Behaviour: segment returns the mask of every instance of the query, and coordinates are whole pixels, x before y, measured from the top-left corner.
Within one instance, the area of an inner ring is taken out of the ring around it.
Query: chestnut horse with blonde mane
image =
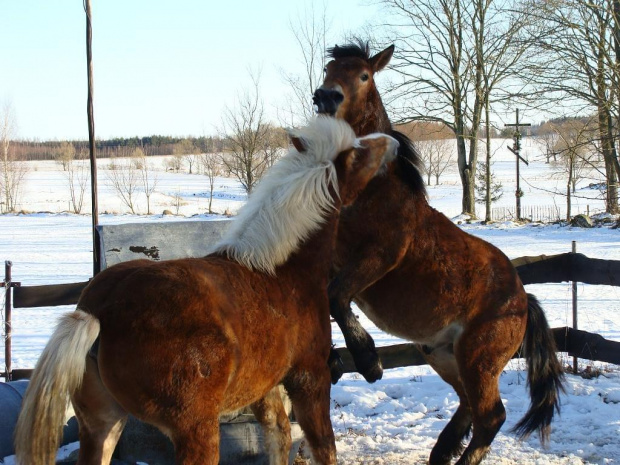
[[[390,62],[394,45],[373,56],[369,55],[368,45],[361,43],[332,48],[323,84],[315,92],[314,101],[318,111],[347,120],[359,137],[376,131],[390,134],[400,142],[397,159],[388,164],[386,172],[374,178],[353,205],[341,211],[333,280],[329,286],[331,312],[342,330],[358,369],[370,383],[382,377],[382,367],[371,338],[351,312],[350,303],[353,299],[363,311],[381,330],[417,342],[426,360],[446,382],[452,385],[460,399],[460,406],[440,435],[430,455],[430,465],[449,464],[454,456],[460,456],[457,465],[479,464],[505,420],[505,410],[499,394],[499,377],[506,364],[521,346],[528,363],[528,380],[532,403],[527,413],[514,429],[523,437],[538,430],[543,441],[547,439],[554,411],[559,409],[559,392],[562,388],[562,371],[556,356],[554,340],[541,307],[533,296],[527,294],[510,260],[496,247],[463,231],[428,204],[418,154],[407,137],[393,129],[374,82],[374,75]],[[473,434],[466,449],[461,445],[473,426]],[[335,381],[341,374],[337,368],[331,372]]]
[[[350,205],[387,158],[394,157],[397,142],[385,134],[357,139],[347,122],[319,116],[305,128],[293,133],[291,149],[263,179],[212,254],[205,257],[165,261],[136,260],[115,265],[96,275],[81,295],[76,311],[63,317],[39,359],[23,402],[16,432],[16,457],[20,465],[48,465],[54,462],[60,432],[70,398],[78,420],[80,443],[78,465],[108,464],[129,413],[159,428],[173,440],[177,464],[217,464],[219,460],[219,415],[250,405],[264,428],[271,464],[286,465],[290,446],[290,427],[277,386],[281,382],[288,392],[297,419],[318,463],[336,465],[335,441],[330,419],[330,375],[327,360],[332,342],[327,287],[341,204]]]

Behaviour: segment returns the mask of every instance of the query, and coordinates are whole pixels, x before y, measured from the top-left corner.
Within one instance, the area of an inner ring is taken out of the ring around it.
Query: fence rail
[[[521,205],[521,218],[536,222],[554,222],[566,220],[566,206],[552,205]],[[491,219],[494,221],[511,221],[517,219],[516,210],[516,206],[502,206],[491,208]],[[591,211],[589,205],[582,206],[580,205],[573,205],[571,208],[571,216],[582,214],[590,215],[597,212]]]
[[[549,256],[545,255],[520,257],[512,260],[512,264],[516,267],[523,284],[557,283],[573,281],[596,285],[620,286],[620,261],[590,258],[580,253],[571,252]]]
[[[572,281],[577,281],[589,284],[620,286],[620,261],[595,259],[578,253],[566,253],[550,256],[520,257],[512,261],[524,284]],[[44,307],[76,304],[82,290],[89,282],[54,285],[30,286],[20,286],[18,282],[11,285],[10,262],[7,262],[5,282],[6,289],[5,324],[5,369],[0,375],[7,380],[14,380],[28,378],[32,369],[11,369],[11,309]],[[610,341],[597,334],[566,327],[553,329],[558,352],[566,352],[571,356],[596,361],[611,363],[620,365],[620,342]],[[377,348],[385,369],[407,366],[422,365],[426,363],[415,343],[406,343]],[[336,349],[343,360],[345,372],[356,372],[352,357],[346,348]]]
[[[616,364],[620,365],[620,342],[607,340],[600,335],[567,327],[552,328],[558,352],[566,352],[570,356],[591,360]],[[405,343],[396,345],[378,347],[377,351],[381,359],[384,370],[397,367],[426,365],[426,361],[415,343]],[[352,356],[346,348],[335,349],[340,356],[343,364],[344,373],[352,373],[357,372]],[[521,353],[517,352],[512,358],[521,358]]]

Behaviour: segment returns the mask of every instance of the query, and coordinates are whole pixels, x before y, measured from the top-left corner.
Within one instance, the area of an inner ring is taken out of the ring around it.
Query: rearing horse
[[[318,464],[336,465],[336,445],[330,419],[330,376],[327,360],[332,340],[327,289],[340,206],[351,204],[385,160],[394,156],[397,142],[389,136],[375,135],[358,139],[345,121],[320,116],[307,127],[293,134],[293,149],[268,172],[213,253],[205,257],[157,262],[142,260],[120,263],[98,274],[83,291],[75,311],[64,316],[41,355],[27,391],[16,430],[16,452],[19,465],[50,465],[54,460],[69,396],[75,409],[80,431],[79,465],[107,465],[129,414],[160,428],[174,443],[177,464],[216,465],[219,461],[219,415],[250,405],[263,426],[273,465],[287,465],[291,429],[278,394],[274,390],[280,382],[287,388],[295,414]],[[94,340],[99,340],[97,350],[92,350]]]
[[[554,411],[559,409],[559,392],[562,388],[562,370],[555,353],[555,345],[543,311],[534,297],[527,294],[510,260],[496,247],[463,231],[428,204],[423,179],[420,174],[420,158],[407,137],[393,129],[374,82],[374,75],[390,62],[394,45],[373,56],[369,55],[368,45],[361,43],[329,49],[332,61],[327,64],[324,82],[313,97],[319,113],[325,113],[347,120],[359,137],[376,131],[390,134],[400,142],[397,159],[389,164],[385,173],[374,178],[352,206],[343,209],[338,232],[334,277],[329,286],[331,313],[341,328],[358,370],[370,383],[382,377],[382,368],[372,339],[350,311],[351,300],[382,330],[418,343],[429,365],[454,388],[460,399],[460,406],[440,435],[430,455],[431,465],[449,464],[452,457],[462,454],[456,464],[479,464],[505,420],[505,411],[499,393],[499,377],[506,364],[522,345],[527,360],[531,407],[515,429],[522,437],[538,430],[543,441],[547,439]],[[473,425],[473,435],[464,453],[462,443]],[[335,380],[342,373],[331,373]]]

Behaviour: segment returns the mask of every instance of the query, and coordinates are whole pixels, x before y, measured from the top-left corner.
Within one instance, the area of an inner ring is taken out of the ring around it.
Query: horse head
[[[389,124],[388,120],[375,84],[374,75],[388,65],[394,50],[394,44],[373,56],[369,56],[369,46],[360,41],[357,45],[335,46],[327,51],[332,60],[326,65],[324,83],[314,92],[313,101],[318,114],[326,114],[346,120],[353,128],[358,135],[368,133],[363,131],[364,120],[370,117],[376,117],[376,110],[369,114],[368,108],[380,109],[379,116]],[[382,125],[382,130],[387,130],[388,126]]]
[[[357,138],[349,124],[342,120],[325,116],[319,115],[305,128],[294,130],[289,130],[289,136],[296,151],[300,154],[316,151],[316,145],[334,145],[327,153],[334,152],[333,163],[338,181],[338,196],[343,207],[352,204],[359,194],[380,169],[382,165],[391,162],[396,156],[396,152],[399,146],[398,140],[388,134],[376,133]],[[338,137],[349,142],[343,145],[342,140],[339,145],[329,141],[335,137],[329,133],[341,133]]]

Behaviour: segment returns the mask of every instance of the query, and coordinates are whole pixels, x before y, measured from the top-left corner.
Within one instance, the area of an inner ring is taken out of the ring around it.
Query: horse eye
[[[327,72],[327,70],[326,66],[323,70],[324,74],[328,73]]]
[[[361,76],[361,80],[365,82],[366,81],[369,79],[369,74],[367,73],[363,73]]]

